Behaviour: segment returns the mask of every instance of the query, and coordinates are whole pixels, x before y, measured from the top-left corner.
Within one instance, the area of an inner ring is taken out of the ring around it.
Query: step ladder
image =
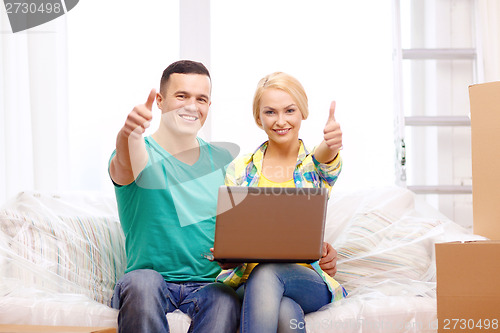
[[[441,115],[431,116],[413,115],[407,116],[405,110],[404,83],[406,79],[403,72],[403,61],[442,60],[469,60],[472,67],[473,80],[470,84],[481,82],[483,77],[483,69],[479,33],[477,26],[477,0],[459,0],[463,2],[468,2],[470,6],[470,26],[474,29],[471,33],[473,47],[469,48],[402,48],[402,4],[407,5],[412,1],[426,2],[423,0],[393,0],[393,16],[394,48],[393,52],[394,68],[394,108],[396,159],[396,184],[407,188],[418,194],[472,194],[472,185],[435,184],[431,185],[407,184],[407,168],[412,168],[412,160],[408,161],[407,152],[407,142],[405,134],[408,127],[457,127],[470,126],[470,117],[466,115]],[[455,0],[433,0],[437,2],[448,3],[451,11]]]

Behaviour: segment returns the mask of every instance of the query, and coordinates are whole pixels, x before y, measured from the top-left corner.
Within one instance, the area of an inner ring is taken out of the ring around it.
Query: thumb
[[[150,93],[146,102],[145,105],[150,111],[152,110],[152,106],[156,96],[156,90],[153,88],[150,92]]]
[[[330,110],[329,113],[328,122],[333,121],[335,121],[335,114],[336,102],[334,101],[333,100],[330,106]]]

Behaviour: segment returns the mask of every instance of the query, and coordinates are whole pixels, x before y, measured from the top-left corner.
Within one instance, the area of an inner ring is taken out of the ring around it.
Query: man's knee
[[[113,297],[113,307],[118,308],[118,300],[121,304],[126,300],[133,301],[140,304],[142,300],[146,300],[157,295],[159,291],[163,288],[164,280],[161,274],[153,270],[143,269],[139,270],[135,270],[127,273],[120,279],[115,287],[115,294]]]
[[[234,289],[228,286],[221,283],[213,283],[206,286],[207,290],[206,298],[210,300],[210,306],[222,313],[235,313],[239,314],[241,304],[239,298]]]

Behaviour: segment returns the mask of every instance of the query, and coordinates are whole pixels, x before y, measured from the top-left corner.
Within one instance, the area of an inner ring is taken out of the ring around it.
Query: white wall
[[[305,86],[310,102],[310,118],[303,124],[301,136],[310,147],[319,143],[331,100],[337,100],[337,118],[341,123],[344,134],[344,170],[336,188],[345,189],[393,183],[393,129],[391,41],[391,7],[389,1],[360,0],[352,2],[319,0],[312,2],[297,0],[251,1],[213,0],[205,15],[210,15],[210,68],[213,79],[212,127],[206,131],[211,141],[229,141],[240,145],[243,153],[254,150],[265,138],[251,118],[251,101],[257,81],[264,75],[277,70],[285,71],[297,77]],[[47,88],[69,98],[67,110],[59,119],[67,119],[69,124],[59,141],[66,145],[69,157],[65,154],[58,155],[67,166],[63,172],[53,171],[63,178],[64,187],[47,180],[52,186],[33,189],[55,191],[63,189],[113,191],[106,169],[116,136],[133,106],[144,102],[151,88],[158,88],[161,73],[166,66],[180,57],[180,25],[195,21],[188,10],[180,17],[179,0],[109,1],[84,0],[62,18],[67,26],[62,28],[69,49],[57,51],[68,60],[57,68],[67,83],[67,89]],[[44,81],[27,81],[29,85],[44,86]],[[25,36],[34,36],[39,32],[27,31]],[[38,59],[39,52],[31,52],[30,56]],[[159,124],[153,120],[152,130]],[[51,106],[40,104],[42,110]],[[160,112],[155,108],[156,120]]]
[[[213,122],[212,137],[213,141],[230,141],[240,144],[243,153],[250,152],[265,140],[265,135],[254,123],[251,110],[253,94],[258,80],[267,74],[276,71],[284,71],[294,76],[302,82],[308,94],[310,105],[310,118],[302,123],[301,134],[307,145],[312,147],[321,141],[323,127],[327,119],[331,100],[337,101],[336,118],[342,125],[344,144],[344,168],[335,189],[344,189],[380,185],[394,184],[393,104],[391,3],[387,1],[319,1],[309,2],[294,0],[238,2],[227,0],[212,1],[212,46],[211,63],[214,87],[212,109]]]
[[[116,135],[125,121],[127,115],[135,105],[145,102],[152,87],[158,89],[162,71],[169,63],[178,60],[179,48],[179,32],[178,1],[145,0],[140,2],[132,1],[108,1],[86,0],[80,2],[68,15],[69,70],[70,120],[70,165],[72,177],[71,183],[73,188],[78,189],[111,191],[112,187],[107,172],[107,164],[111,153],[115,146]],[[155,108],[157,119],[161,113]]]
[[[297,77],[305,87],[310,99],[310,117],[303,125],[301,136],[310,147],[319,143],[331,100],[337,100],[337,118],[341,123],[344,134],[344,169],[337,188],[350,188],[393,183],[393,141],[391,5],[388,1],[384,3],[365,0],[353,2],[331,1],[317,1],[310,3],[294,0],[238,2],[226,0],[211,1],[211,40],[210,68],[213,80],[212,127],[209,132],[212,141],[229,141],[238,144],[243,152],[251,151],[266,138],[256,126],[251,116],[251,101],[257,81],[264,75],[277,70],[285,71]],[[179,58],[179,1],[143,1],[139,7],[136,2],[86,0],[80,2],[76,8],[68,14],[70,107],[71,115],[71,166],[73,187],[110,190],[110,186],[106,171],[107,161],[114,146],[116,134],[133,106],[144,101],[150,89],[158,86],[161,71],[170,63]]]

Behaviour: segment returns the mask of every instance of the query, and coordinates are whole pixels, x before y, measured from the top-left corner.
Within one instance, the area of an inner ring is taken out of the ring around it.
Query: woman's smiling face
[[[264,91],[260,101],[259,116],[257,123],[264,129],[270,140],[279,143],[286,143],[298,140],[300,126],[303,118],[302,113],[291,96],[291,95],[281,89],[269,88]]]

